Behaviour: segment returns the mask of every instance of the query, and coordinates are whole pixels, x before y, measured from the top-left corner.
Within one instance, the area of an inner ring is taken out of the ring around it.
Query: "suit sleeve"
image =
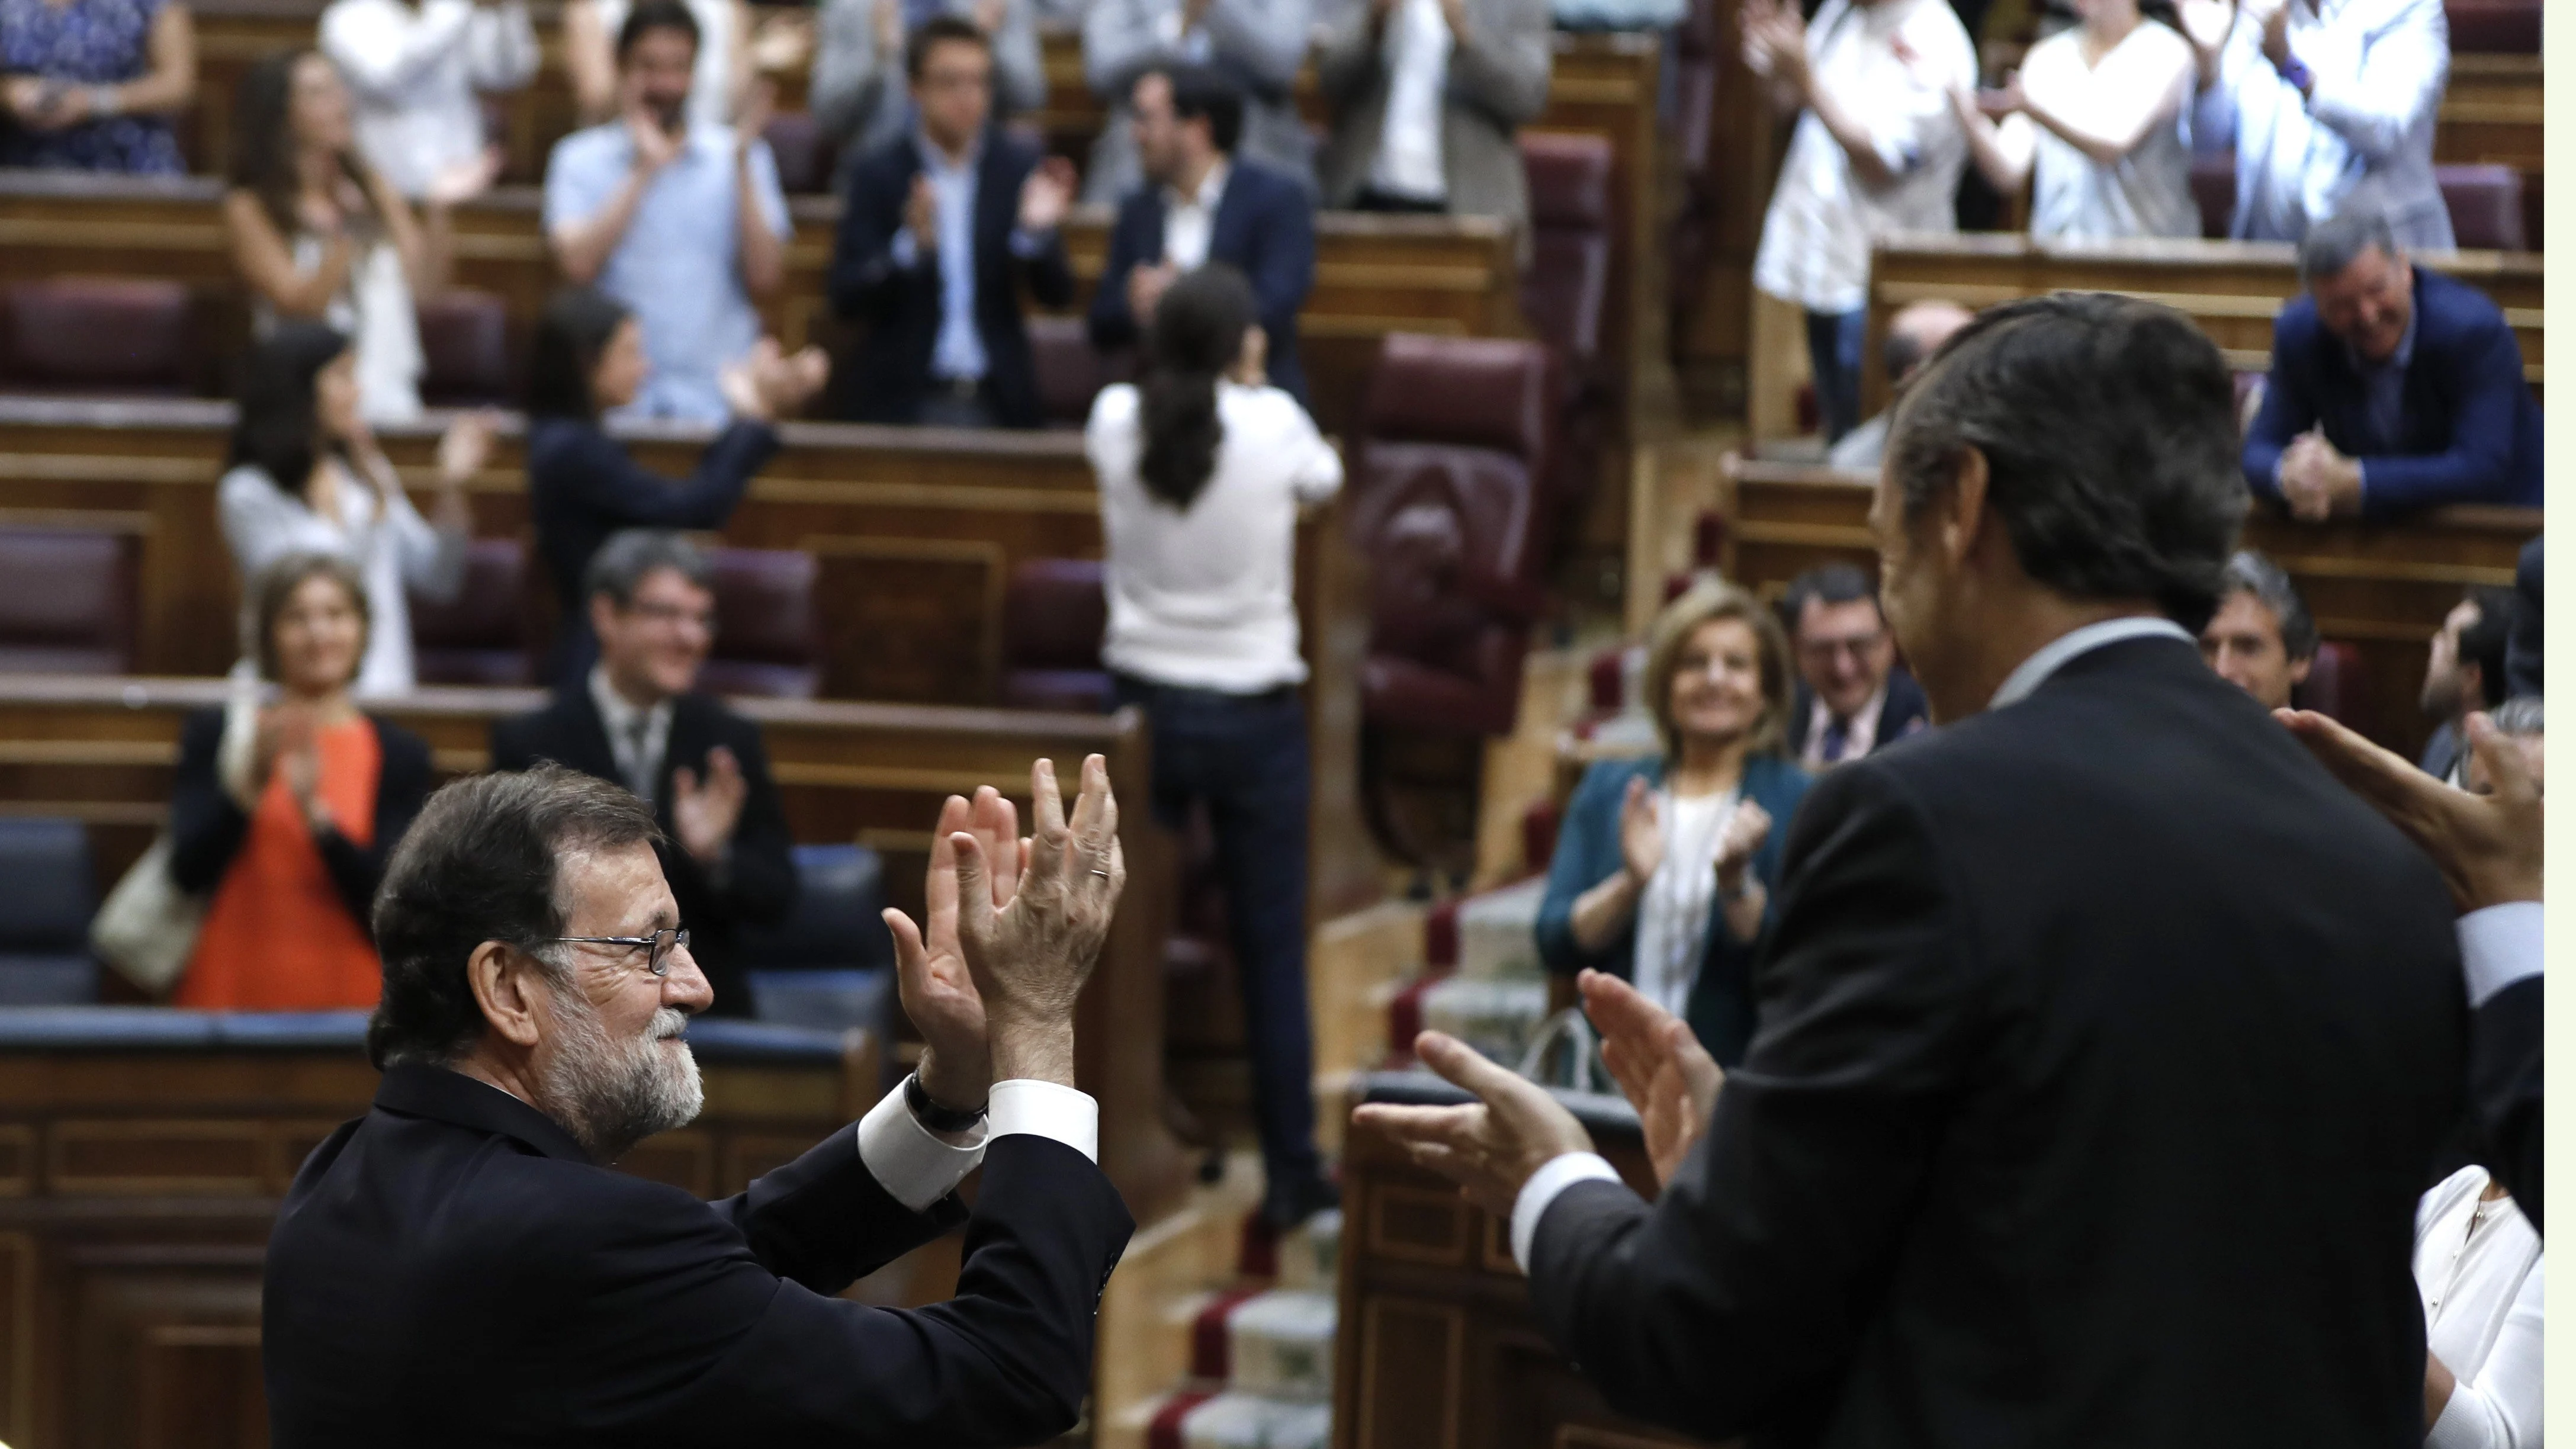
[[[669,480],[643,467],[605,433],[587,429],[575,453],[549,469],[576,506],[611,527],[721,528],[745,493],[752,478],[781,445],[776,430],[768,424],[745,419],[732,422],[709,445],[689,478]]]
[[[1606,878],[1597,863],[1620,860],[1619,820],[1626,774],[1604,763],[1590,767],[1567,806],[1551,860],[1546,887],[1534,930],[1541,959],[1550,971],[1568,975],[1587,967],[1607,970],[1610,951],[1587,951],[1576,941],[1571,921],[1576,899]]]
[[[1117,213],[1102,274],[1087,315],[1087,334],[1094,350],[1108,352],[1135,344],[1139,334],[1139,323],[1131,311],[1127,297],[1128,277],[1144,259],[1144,207],[1122,203]]]
[[[1727,1077],[1710,1129],[1653,1206],[1618,1185],[1591,1181],[1566,1190],[1539,1219],[1531,1259],[1530,1294],[1545,1333],[1621,1411],[1698,1437],[1728,1439],[1777,1414],[1848,1360],[1925,1174],[1951,1098],[1981,1042],[1976,959],[1923,811],[1883,767],[1863,758],[1821,780],[1793,830],[1772,950],[1758,986],[1761,1027],[1744,1062]]]
[[[829,1174],[850,1190],[763,1198],[770,1180],[717,1211],[643,1184],[614,1215],[590,1214],[522,1251],[569,1255],[564,1284],[603,1387],[565,1404],[565,1419],[591,1433],[685,1444],[925,1443],[994,1449],[1047,1441],[1073,1427],[1090,1387],[1094,1321],[1100,1290],[1134,1226],[1107,1179],[1077,1150],[1050,1139],[1014,1134],[989,1148],[954,1299],[919,1310],[886,1310],[823,1294],[805,1282],[773,1274],[764,1257],[831,1282],[864,1257],[813,1241],[819,1235],[855,1236],[853,1224],[830,1215],[860,1209],[854,1148],[833,1147]]]
[[[2449,446],[2441,453],[2418,455],[2376,455],[2362,457],[2364,515],[2376,517],[2448,503],[2506,501],[2513,486],[2519,411],[2526,387],[2521,351],[2510,329],[2498,321],[2457,364],[2458,408],[2451,422]]]
[[[899,1203],[865,1166],[854,1127],[839,1130],[799,1158],[760,1177],[743,1193],[710,1205],[742,1234],[762,1268],[817,1293],[836,1294],[859,1278],[965,1221],[968,1212],[953,1192],[917,1214]]]
[[[218,757],[225,721],[222,710],[190,715],[183,729],[170,815],[170,869],[173,882],[183,891],[202,894],[218,885],[239,849],[248,828],[248,816],[224,788],[219,777]]]
[[[903,230],[903,211],[907,197],[895,171],[882,165],[863,163],[855,173],[843,209],[827,288],[834,311],[842,317],[880,322],[891,312],[898,296],[911,288],[936,286],[937,248],[921,249],[907,265],[897,257],[894,243]]]
[[[315,843],[338,894],[363,929],[371,928],[373,898],[382,880],[386,862],[424,803],[430,786],[431,760],[425,743],[406,731],[378,724],[381,763],[369,844],[361,845],[333,827],[315,833]]]
[[[1313,283],[1316,255],[1313,208],[1301,190],[1291,185],[1277,188],[1260,221],[1247,275],[1256,295],[1261,324],[1273,340],[1292,335]]]
[[[2308,367],[2304,363],[2303,340],[2290,335],[2287,317],[2276,323],[2272,366],[2266,380],[2263,400],[2254,421],[2248,428],[2241,456],[2245,481],[2254,496],[2277,501],[2281,497],[2276,475],[2282,454],[2295,438],[2315,425],[2318,415]]]
[[[745,728],[730,743],[745,776],[746,798],[733,836],[728,875],[723,893],[733,914],[739,919],[769,923],[783,917],[794,903],[798,882],[792,854],[792,838],[758,728]]]
[[[2486,1159],[2538,1231],[2543,1226],[2543,978],[2535,974],[2504,988],[2472,1012],[2470,1030],[2470,1101],[2487,1146]]]

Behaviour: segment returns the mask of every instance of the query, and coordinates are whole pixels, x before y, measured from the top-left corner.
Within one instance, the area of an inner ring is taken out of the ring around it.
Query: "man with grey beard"
[[[720,1203],[611,1170],[638,1141],[693,1121],[703,1096],[685,1025],[712,1000],[656,855],[652,813],[618,785],[553,765],[459,781],[434,795],[394,855],[373,915],[386,982],[367,1040],[384,1080],[369,1115],[340,1127],[304,1164],[282,1208],[267,1254],[262,1344],[275,1445],[634,1444],[1024,1445],[1073,1427],[1089,1387],[1096,1301],[1134,1225],[1096,1162],[1097,1103],[1073,1087],[1073,1008],[1108,927],[1125,874],[1104,762],[1092,756],[1069,821],[1050,762],[1032,768],[1033,835],[993,789],[947,801],[934,839],[923,923],[891,911],[902,1002],[928,1043],[916,1073],[859,1122]],[[966,1251],[955,1299],[916,1312],[871,1308],[836,1295],[865,1273],[963,1222]],[[953,1190],[980,1163],[983,1183],[971,1213]]]

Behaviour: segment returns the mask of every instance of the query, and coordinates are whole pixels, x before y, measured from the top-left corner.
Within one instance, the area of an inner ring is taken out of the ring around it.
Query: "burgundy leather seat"
[[[1093,349],[1082,316],[1032,315],[1025,324],[1032,345],[1043,416],[1048,427],[1080,429],[1086,424],[1097,392],[1111,383],[1131,379],[1135,355],[1128,349],[1107,356]]]
[[[706,551],[716,600],[717,630],[711,656],[702,669],[698,687],[716,694],[810,699],[818,694],[821,677],[816,596],[818,566],[813,554],[799,550],[719,548]]]
[[[2294,706],[2326,714],[2365,736],[2373,734],[2376,713],[2370,706],[2369,679],[2361,652],[2355,644],[2330,640],[2321,642],[2306,681],[2294,690]]]
[[[1555,389],[1547,350],[1535,343],[1504,339],[1454,339],[1395,334],[1385,339],[1365,396],[1350,526],[1355,543],[1371,559],[1371,638],[1363,670],[1363,709],[1369,722],[1451,735],[1502,734],[1514,727],[1529,626],[1544,608],[1548,520],[1540,485],[1551,459]]]
[[[188,396],[197,370],[190,299],[184,283],[167,280],[60,277],[11,285],[5,292],[6,345],[0,345],[0,380],[26,390]]]
[[[1728,64],[1719,44],[1720,24],[1717,0],[1694,0],[1674,32],[1673,49],[1675,71],[1671,139],[1680,162],[1682,197],[1668,241],[1669,332],[1677,360],[1697,316],[1708,273],[1708,259],[1722,205],[1714,145],[1714,118]]]
[[[99,531],[40,528],[0,528],[0,673],[124,674],[133,669],[138,582],[137,542],[131,536]]]
[[[832,188],[836,147],[808,112],[791,111],[775,113],[764,127],[763,138],[768,144],[775,160],[781,189],[788,194],[829,192]]]
[[[440,603],[413,592],[409,599],[417,679],[424,684],[509,686],[531,684],[535,677],[529,642],[527,550],[514,538],[481,538],[469,542],[462,585],[452,599]]]
[[[415,306],[424,365],[420,384],[423,402],[432,407],[506,406],[515,396],[507,302],[497,294],[467,289],[451,289]]]
[[[1100,658],[1106,623],[1103,564],[1098,560],[1032,559],[1018,564],[1009,575],[1002,613],[1002,666],[998,703],[1005,708],[1105,713],[1111,706],[1112,682]]]
[[[2518,251],[2528,248],[2520,175],[2511,167],[2498,164],[2436,165],[2435,176],[2451,218],[2458,248]]]
[[[2541,48],[2543,0],[2446,0],[2450,48],[2454,53],[2539,54]]]
[[[1526,132],[1519,138],[1532,206],[1532,250],[1521,284],[1522,310],[1539,338],[1556,351],[1559,369],[1560,443],[1547,481],[1555,510],[1568,514],[1588,495],[1597,473],[1612,403],[1612,378],[1603,354],[1603,330],[1615,223],[1611,198],[1612,149],[1603,137]]]

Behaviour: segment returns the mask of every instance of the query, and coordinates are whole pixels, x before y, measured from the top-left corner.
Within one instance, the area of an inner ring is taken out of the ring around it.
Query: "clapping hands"
[[[811,344],[793,354],[784,353],[774,338],[763,338],[751,351],[718,373],[719,391],[735,415],[761,422],[773,422],[796,415],[828,381],[830,366],[828,355]]]
[[[1023,231],[1040,234],[1057,230],[1070,209],[1077,184],[1077,173],[1071,161],[1061,156],[1050,156],[1034,168],[1023,183],[1019,199],[1018,226]]]
[[[1649,1000],[1626,982],[1599,971],[1585,970],[1576,978],[1587,1016],[1601,1036],[1603,1062],[1639,1116],[1644,1143],[1659,1184],[1670,1183],[1689,1149],[1706,1132],[1725,1075],[1685,1023]]]
[[[1017,835],[1016,809],[992,787],[979,787],[972,801],[951,795],[944,803],[933,838],[925,887],[925,922],[918,926],[900,910],[889,908],[883,913],[896,947],[899,995],[907,1015],[923,1035],[927,1050],[917,1070],[924,1088],[935,1102],[956,1110],[970,1110],[985,1101],[992,1078],[986,1011],[958,940],[959,886],[955,837],[969,833],[992,868],[986,873],[992,908],[1001,911],[1015,895],[1030,843]]]
[[[748,795],[748,782],[731,749],[719,745],[708,752],[704,779],[685,765],[672,771],[672,812],[674,832],[683,850],[705,867],[724,859]]]

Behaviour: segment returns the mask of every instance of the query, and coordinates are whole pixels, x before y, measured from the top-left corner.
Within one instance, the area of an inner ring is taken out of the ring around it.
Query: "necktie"
[[[658,762],[647,756],[650,714],[638,714],[629,729],[629,786],[637,796],[649,804],[655,800],[655,778]]]
[[[1839,717],[1829,717],[1822,739],[1821,756],[1823,762],[1829,764],[1838,763],[1843,757],[1849,745],[1849,730],[1847,721]]]

